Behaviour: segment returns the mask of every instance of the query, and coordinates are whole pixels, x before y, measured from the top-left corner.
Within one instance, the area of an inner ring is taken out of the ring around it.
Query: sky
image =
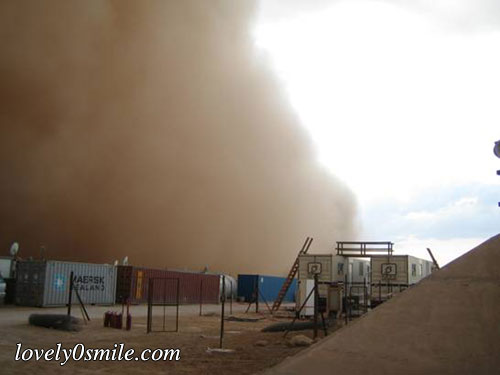
[[[360,240],[393,241],[397,253],[409,254],[429,259],[426,248],[431,248],[440,264],[446,264],[500,231],[500,177],[496,175],[500,162],[493,154],[494,142],[500,138],[500,2],[492,0],[341,1],[337,0],[262,0],[253,32],[256,48],[262,59],[269,63],[281,82],[295,111],[315,142],[319,161],[350,186],[359,201]]]

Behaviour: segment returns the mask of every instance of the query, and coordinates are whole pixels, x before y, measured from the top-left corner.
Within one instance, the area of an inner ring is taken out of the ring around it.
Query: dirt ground
[[[261,328],[278,321],[290,321],[285,318],[277,318],[252,312],[247,314],[243,311],[246,305],[234,305],[233,315],[243,317],[265,317],[257,322],[237,322],[225,321],[224,348],[233,349],[234,353],[207,353],[207,348],[219,348],[220,307],[215,305],[204,307],[205,316],[198,316],[198,306],[182,306],[180,310],[179,332],[157,332],[146,334],[146,306],[136,306],[132,307],[133,326],[131,331],[103,328],[103,313],[111,308],[90,306],[89,309],[92,320],[78,332],[65,332],[28,325],[28,317],[30,313],[65,313],[64,309],[46,309],[11,307],[0,308],[0,374],[24,374],[36,371],[37,374],[52,374],[60,371],[78,374],[96,373],[113,374],[152,374],[156,373],[169,374],[251,374],[273,366],[287,357],[294,355],[303,348],[288,347],[282,333],[262,333]],[[23,348],[56,348],[56,343],[61,343],[64,348],[70,348],[79,343],[83,343],[86,348],[112,348],[115,343],[125,343],[125,349],[133,348],[137,352],[147,348],[181,348],[181,360],[177,362],[171,361],[148,362],[138,361],[104,361],[100,362],[84,361],[76,362],[71,360],[62,367],[57,361],[15,361],[16,343],[21,342]],[[166,328],[176,327],[172,308],[167,313]],[[154,320],[157,328],[162,328],[163,322],[161,311],[157,311]],[[304,334],[312,338],[312,331],[291,332],[286,339],[298,334]],[[258,340],[265,340],[269,343],[265,346],[255,346]],[[80,316],[80,312],[75,307],[73,315]],[[116,306],[111,310],[118,311],[120,307]]]

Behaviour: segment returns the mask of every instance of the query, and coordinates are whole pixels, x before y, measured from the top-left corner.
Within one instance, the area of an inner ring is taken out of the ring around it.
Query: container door
[[[309,299],[306,304],[304,310],[305,308],[305,315],[308,316],[313,316],[314,314],[315,301],[314,300],[314,293]],[[306,279],[306,290],[305,299],[309,295],[314,288],[314,280],[312,280],[308,279],[307,281]]]
[[[303,305],[307,297],[311,292],[314,288],[314,280],[306,279],[308,280],[302,280],[300,287],[300,295],[299,308]],[[314,295],[311,296],[304,307],[301,312],[301,316],[314,316]]]

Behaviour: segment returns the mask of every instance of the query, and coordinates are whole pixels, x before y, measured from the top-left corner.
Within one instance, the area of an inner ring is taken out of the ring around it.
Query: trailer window
[[[422,276],[423,274],[423,265],[422,264],[418,265],[420,266],[419,269],[419,276]]]
[[[343,275],[344,271],[343,272],[344,264],[342,263],[338,263],[337,267],[338,271],[338,275]]]
[[[364,264],[360,262],[359,265],[359,275],[362,276],[364,275]]]
[[[416,276],[417,270],[416,264],[412,264],[411,266],[412,270],[412,276]]]

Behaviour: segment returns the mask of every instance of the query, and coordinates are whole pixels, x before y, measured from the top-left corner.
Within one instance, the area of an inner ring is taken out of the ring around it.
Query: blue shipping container
[[[264,298],[269,303],[274,302],[286,278],[273,276],[259,275],[250,275],[247,274],[243,275],[238,275],[238,297],[244,297],[246,302],[250,302],[258,281],[258,287],[260,292],[259,301],[264,302]],[[292,283],[283,301],[284,302],[295,302],[295,295],[297,284],[297,280],[293,279]]]

